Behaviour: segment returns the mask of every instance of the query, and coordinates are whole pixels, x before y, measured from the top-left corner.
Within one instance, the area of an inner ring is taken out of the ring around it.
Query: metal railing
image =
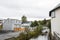
[[[60,40],[60,34],[59,34],[55,32],[54,33],[54,39],[56,40]]]

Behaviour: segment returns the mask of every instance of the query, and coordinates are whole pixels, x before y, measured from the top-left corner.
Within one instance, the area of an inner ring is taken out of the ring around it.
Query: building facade
[[[55,38],[55,40],[60,40],[60,4],[58,4],[54,9],[49,12],[49,16],[52,18],[51,21],[51,28],[52,34]]]
[[[28,21],[22,24],[22,21],[21,21],[17,19],[11,19],[10,18],[2,20],[4,21],[3,24],[3,29],[1,30],[12,31],[24,31],[26,27],[27,28],[30,28],[31,23],[32,22]]]
[[[31,23],[31,21],[26,21],[28,22],[22,23],[22,27],[30,27]]]
[[[16,19],[11,19],[7,18],[9,19],[4,19],[3,28],[3,30],[19,30],[17,29],[21,27],[21,21]]]

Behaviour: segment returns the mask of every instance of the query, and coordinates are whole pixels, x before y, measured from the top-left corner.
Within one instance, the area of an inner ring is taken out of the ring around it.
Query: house
[[[21,23],[23,22],[17,19],[12,19],[8,18],[3,20],[4,21],[3,24],[3,29],[1,30],[12,31],[24,31],[26,27],[29,28],[31,23],[32,22],[28,21],[24,23]]]
[[[31,26],[31,21],[26,21],[28,22],[25,22],[21,24],[22,28],[24,28],[26,30],[27,29],[31,30],[30,24]]]
[[[27,22],[22,23],[22,27],[30,27],[31,23],[31,21],[27,21]]]
[[[3,30],[15,31],[19,31],[21,28],[21,21],[16,19],[12,19],[8,18],[9,19],[4,19],[3,28]]]
[[[52,18],[51,21],[51,28],[52,34],[55,38],[56,40],[60,40],[60,5],[59,3],[56,7],[49,12],[49,16]]]

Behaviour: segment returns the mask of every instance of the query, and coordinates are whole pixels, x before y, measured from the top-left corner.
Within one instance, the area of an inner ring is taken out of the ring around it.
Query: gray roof
[[[56,7],[51,10],[52,11],[56,10],[56,9],[60,8],[60,2]]]
[[[60,7],[60,2],[59,4],[54,8]]]
[[[51,12],[52,12],[60,8],[60,2],[58,5],[49,12],[49,16],[51,16]]]

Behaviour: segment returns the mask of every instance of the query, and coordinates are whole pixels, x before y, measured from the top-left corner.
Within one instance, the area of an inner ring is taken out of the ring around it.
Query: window
[[[17,24],[17,19],[16,22]]]
[[[54,10],[51,14],[51,17],[54,18],[55,18],[55,14]]]

